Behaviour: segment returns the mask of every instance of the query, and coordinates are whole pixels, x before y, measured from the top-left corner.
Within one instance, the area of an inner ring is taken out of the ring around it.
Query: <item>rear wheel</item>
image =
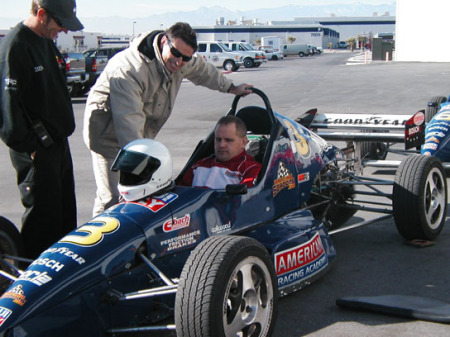
[[[431,98],[427,105],[425,112],[425,122],[427,123],[432,119],[439,109],[441,103],[445,102],[447,101],[446,97],[440,96],[436,96]]]
[[[17,274],[13,266],[18,267],[18,262],[13,258],[23,256],[23,252],[24,248],[23,240],[18,230],[11,221],[5,218],[0,216],[0,269],[8,274],[17,275]],[[12,281],[4,277],[0,276],[0,293],[3,293],[10,285]]]
[[[199,336],[208,337],[244,336],[253,337],[259,337],[270,336],[273,332],[277,310],[277,289],[274,268],[267,250],[260,243],[253,239],[245,237],[229,236],[215,236],[205,240],[192,252],[185,265],[181,274],[175,301],[175,323],[178,336],[195,337]]]
[[[302,52],[299,52],[299,57],[303,57],[306,55]]]
[[[447,203],[447,185],[445,172],[441,163],[437,157],[414,155],[409,157],[401,163],[396,173],[393,191],[393,213],[396,225],[399,232],[405,239],[410,240],[418,239],[423,240],[433,240],[439,235],[445,223]]]

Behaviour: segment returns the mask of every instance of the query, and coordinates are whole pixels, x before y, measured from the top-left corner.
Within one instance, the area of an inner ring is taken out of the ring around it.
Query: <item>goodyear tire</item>
[[[226,236],[215,236],[205,240],[192,252],[185,265],[181,274],[175,301],[175,323],[177,331],[177,336],[189,337],[261,336],[270,336],[273,331],[277,310],[277,300],[278,296],[274,268],[267,250],[257,241],[248,237]]]
[[[433,240],[439,235],[445,223],[447,203],[447,187],[445,171],[440,161],[436,157],[428,156],[413,155],[409,157],[401,163],[396,173],[393,190],[393,214],[398,232],[407,240]]]
[[[0,216],[0,269],[10,274],[16,275],[17,274],[14,269],[10,265],[18,266],[18,262],[14,260],[13,256],[14,257],[18,257],[23,256],[23,252],[24,248],[23,240],[19,232],[12,222],[5,218]],[[3,293],[9,286],[12,282],[6,278],[0,276],[0,293]]]
[[[439,109],[441,103],[446,102],[448,98],[441,96],[436,96],[431,98],[427,105],[425,112],[425,122],[428,123],[432,119]]]

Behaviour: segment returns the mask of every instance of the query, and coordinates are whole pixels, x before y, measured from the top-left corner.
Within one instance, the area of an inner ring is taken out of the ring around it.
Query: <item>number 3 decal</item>
[[[59,241],[66,243],[70,243],[83,246],[92,246],[97,244],[103,239],[104,235],[112,233],[118,229],[120,225],[120,223],[117,219],[113,218],[105,217],[100,217],[93,220],[86,225],[79,228],[76,232],[83,235],[68,235]],[[96,225],[90,225],[88,224],[95,224]]]

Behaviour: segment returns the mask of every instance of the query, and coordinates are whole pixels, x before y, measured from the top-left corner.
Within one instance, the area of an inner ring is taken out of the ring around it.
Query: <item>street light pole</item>
[[[135,34],[135,24],[138,22],[134,21],[133,24],[133,37]]]

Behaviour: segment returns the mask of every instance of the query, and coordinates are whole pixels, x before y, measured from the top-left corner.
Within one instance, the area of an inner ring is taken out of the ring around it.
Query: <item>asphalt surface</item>
[[[280,300],[278,318],[274,336],[318,336],[448,336],[449,326],[444,324],[404,319],[385,315],[340,308],[335,303],[337,298],[348,296],[371,296],[392,294],[409,295],[439,299],[450,303],[450,269],[447,264],[450,257],[450,234],[449,221],[435,244],[424,249],[406,245],[397,232],[392,219],[381,223],[337,234],[333,238],[338,254],[335,264],[323,278],[300,291]],[[375,62],[364,64],[365,57],[348,51],[338,52],[327,52],[320,56],[304,58],[293,57],[278,61],[271,61],[256,69],[241,69],[237,72],[227,75],[237,83],[247,82],[264,91],[270,99],[273,109],[290,117],[294,117],[311,108],[318,108],[320,112],[332,113],[410,114],[425,108],[427,100],[433,96],[445,96],[449,94],[450,65],[446,63],[415,63]],[[233,96],[216,92],[185,82],[181,88],[173,114],[157,138],[169,148],[174,158],[176,174],[180,171],[198,141],[212,129],[218,119],[225,114],[231,105]],[[95,192],[90,156],[82,140],[82,120],[86,98],[75,98],[73,102],[78,128],[70,139],[75,171],[79,224],[89,221]],[[11,167],[6,147],[2,144],[0,148],[0,213],[19,226],[22,211],[15,181],[15,173]],[[239,101],[239,106],[261,104],[261,100],[253,94]],[[369,170],[364,174],[393,179],[393,171]],[[357,213],[352,221],[368,219],[371,215]],[[356,61],[347,66],[349,58],[356,56]]]

